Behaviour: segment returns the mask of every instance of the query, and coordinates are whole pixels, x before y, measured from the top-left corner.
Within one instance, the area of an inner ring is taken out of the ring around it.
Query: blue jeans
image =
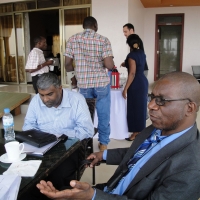
[[[86,98],[96,98],[96,107],[98,119],[98,130],[99,136],[98,141],[102,144],[107,145],[110,141],[109,137],[110,133],[110,105],[111,101],[110,96],[110,85],[109,83],[106,87],[88,88],[87,89],[81,88],[79,90],[82,95]]]

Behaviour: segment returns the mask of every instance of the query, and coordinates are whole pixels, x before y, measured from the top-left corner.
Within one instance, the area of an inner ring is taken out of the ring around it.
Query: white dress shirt
[[[33,48],[28,57],[27,63],[26,64],[25,69],[36,69],[38,65],[40,65],[44,63],[45,62],[46,62],[44,55],[42,50],[38,48]],[[35,76],[39,74],[47,73],[49,72],[49,68],[50,67],[46,66],[44,67],[39,70],[35,72],[33,72],[32,71],[31,76]]]

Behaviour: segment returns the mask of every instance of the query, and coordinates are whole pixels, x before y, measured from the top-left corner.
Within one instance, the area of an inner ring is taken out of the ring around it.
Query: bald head
[[[188,98],[192,101],[196,103],[199,108],[200,104],[200,85],[199,83],[192,75],[185,72],[173,72],[166,74],[157,81],[165,81],[169,83],[173,84],[173,86],[176,90],[179,97],[182,98]]]
[[[200,99],[200,86],[197,80],[191,75],[187,73],[183,72],[173,72],[166,74],[157,81],[154,86],[152,92],[152,96],[151,100],[148,105],[150,118],[154,127],[158,128],[158,129],[162,130],[162,135],[168,135],[172,134],[177,133],[190,127],[193,126],[196,120],[198,109],[199,111]]]

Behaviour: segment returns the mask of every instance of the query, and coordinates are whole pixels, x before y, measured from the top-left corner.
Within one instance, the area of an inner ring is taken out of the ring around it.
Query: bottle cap
[[[8,108],[4,108],[4,112],[5,114],[10,113],[10,109]]]

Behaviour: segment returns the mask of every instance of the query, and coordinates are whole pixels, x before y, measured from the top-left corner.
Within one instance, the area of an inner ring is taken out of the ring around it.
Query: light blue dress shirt
[[[48,108],[42,101],[39,94],[35,95],[31,101],[29,105],[28,109],[22,129],[24,130],[34,129],[38,129],[42,131],[51,133],[60,136],[62,133],[72,138],[77,138],[83,140],[84,138],[93,137],[94,132],[94,128],[88,107],[84,97],[80,93],[74,92],[63,88],[63,98],[61,104],[56,108],[54,107]]]

